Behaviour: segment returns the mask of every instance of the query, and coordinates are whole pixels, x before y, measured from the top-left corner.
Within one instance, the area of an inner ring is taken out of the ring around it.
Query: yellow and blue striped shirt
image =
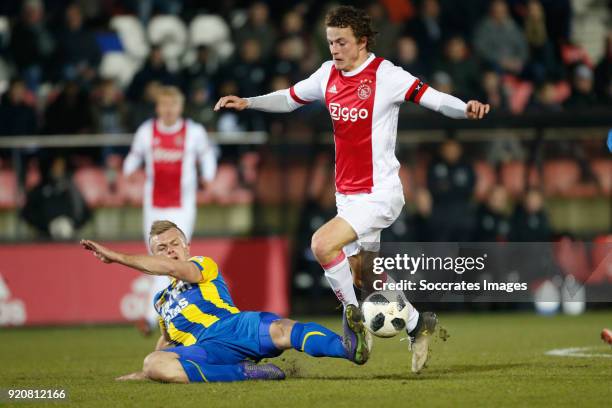
[[[160,326],[168,332],[171,341],[177,344],[186,346],[194,344],[200,339],[208,328],[224,317],[239,313],[239,309],[234,304],[226,284],[216,263],[209,257],[196,256],[188,259],[197,266],[201,273],[201,280],[197,283],[190,283],[173,279],[171,284],[165,289],[156,294],[154,301],[155,307],[160,316]]]

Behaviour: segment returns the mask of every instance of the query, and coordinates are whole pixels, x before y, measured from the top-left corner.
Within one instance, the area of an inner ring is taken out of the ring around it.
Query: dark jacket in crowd
[[[34,135],[38,130],[36,113],[34,108],[24,103],[14,103],[10,100],[9,95],[5,94],[0,104],[0,135],[4,136],[23,135]]]
[[[477,211],[476,220],[476,226],[474,236],[474,242],[505,242],[510,239],[511,229],[511,219],[505,214],[493,211],[487,205],[481,205]]]
[[[520,242],[546,242],[550,240],[552,236],[552,232],[550,226],[547,215],[543,210],[533,213],[527,212],[522,206],[518,206],[512,218],[511,226],[510,239],[511,241]]]
[[[58,177],[51,177],[48,171],[43,171],[43,180],[35,187],[27,193],[25,206],[24,206],[20,215],[44,237],[50,237],[56,234],[52,232],[50,227],[53,221],[63,217],[70,221],[72,229],[78,229],[88,221],[91,216],[91,212],[85,202],[84,198],[71,179],[68,174]]]
[[[473,220],[473,212],[471,202],[475,185],[475,175],[473,167],[468,162],[460,161],[452,165],[440,160],[432,163],[429,168],[427,178],[428,188],[433,198],[433,208],[431,220],[431,229],[435,235],[432,240],[448,242],[458,242],[469,241],[472,232]]]

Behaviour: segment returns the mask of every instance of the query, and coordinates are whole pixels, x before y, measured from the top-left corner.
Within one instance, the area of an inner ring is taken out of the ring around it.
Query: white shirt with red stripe
[[[171,126],[165,126],[160,121],[152,119],[143,123],[136,132],[129,154],[124,162],[123,172],[126,176],[137,170],[144,160],[146,176],[144,195],[144,207],[149,208],[183,208],[195,206],[198,181],[196,162],[200,162],[200,170],[203,177],[208,181],[213,180],[216,170],[216,156],[215,149],[209,139],[203,126],[188,119],[181,119]]]
[[[388,61],[371,54],[359,68],[347,73],[336,69],[332,61],[327,61],[314,73],[308,78],[299,82],[289,89],[294,108],[315,101],[324,102],[332,119],[336,152],[336,188],[339,193],[347,194],[370,193],[377,190],[401,187],[398,171],[400,166],[395,154],[399,108],[403,102],[410,101],[419,104],[429,86],[404,70]]]

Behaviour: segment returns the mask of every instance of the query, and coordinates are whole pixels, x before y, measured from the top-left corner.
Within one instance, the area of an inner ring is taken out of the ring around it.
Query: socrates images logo
[[[2,275],[0,275],[0,326],[16,326],[23,325],[26,320],[26,309],[24,303],[20,299],[12,298],[10,290]]]

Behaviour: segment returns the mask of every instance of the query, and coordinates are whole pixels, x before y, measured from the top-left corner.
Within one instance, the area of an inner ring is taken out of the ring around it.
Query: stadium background
[[[146,283],[136,273],[117,267],[104,268],[82,253],[75,240],[82,237],[113,243],[126,250],[145,252],[141,234],[142,171],[136,181],[125,180],[119,171],[137,125],[153,115],[153,98],[160,83],[179,86],[186,95],[186,116],[204,124],[220,146],[218,175],[208,190],[198,192],[198,213],[193,252],[217,257],[229,279],[238,307],[298,314],[334,313],[335,300],[308,248],[312,232],[335,214],[333,176],[333,141],[328,113],[317,103],[287,115],[211,111],[219,95],[254,96],[287,87],[312,73],[328,56],[322,19],[331,2],[225,2],[171,1],[30,1],[0,3],[0,278],[0,325],[118,322],[137,319],[144,310]],[[416,106],[403,106],[400,113],[398,147],[407,206],[399,220],[382,237],[388,241],[577,241],[574,251],[593,270],[607,255],[588,251],[582,243],[607,241],[612,233],[612,159],[604,144],[612,115],[612,41],[610,1],[507,0],[508,14],[496,11],[505,28],[496,32],[489,0],[384,0],[355,3],[367,8],[379,33],[374,51],[447,93],[492,104],[493,111],[484,122],[451,121]],[[465,181],[460,188],[449,189],[435,175],[440,165]],[[66,215],[72,225],[48,226],[57,215]],[[52,187],[63,193],[42,200],[40,191]],[[75,194],[83,197],[84,205],[72,205]]]

